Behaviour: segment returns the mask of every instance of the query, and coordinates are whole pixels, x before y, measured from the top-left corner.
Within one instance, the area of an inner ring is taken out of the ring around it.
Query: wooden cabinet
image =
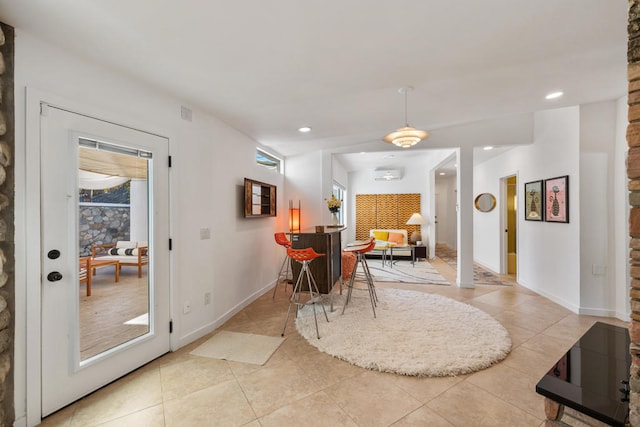
[[[244,217],[255,217],[276,216],[276,186],[246,178],[244,180]]]
[[[317,258],[309,264],[310,270],[318,286],[320,293],[327,294],[331,291],[336,282],[340,279],[341,273],[341,230],[320,233],[297,233],[291,235],[292,248],[297,249],[312,248],[318,253],[325,254],[325,256]],[[301,271],[301,264],[297,262],[293,261],[292,266],[294,282],[296,281]],[[307,290],[306,278],[305,276],[302,289]]]

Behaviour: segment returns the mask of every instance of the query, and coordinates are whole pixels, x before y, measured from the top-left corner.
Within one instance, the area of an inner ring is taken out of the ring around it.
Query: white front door
[[[133,370],[170,350],[168,154],[168,139],[43,104],[40,120],[41,177],[42,349],[42,416],[47,415]],[[135,242],[137,251],[129,251],[135,263],[140,250],[148,257],[148,264],[141,266],[139,278],[137,266],[90,261],[96,268],[89,268],[87,281],[82,271],[91,255],[91,247],[113,241]]]

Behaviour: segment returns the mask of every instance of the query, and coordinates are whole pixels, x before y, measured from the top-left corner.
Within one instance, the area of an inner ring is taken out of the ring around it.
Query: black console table
[[[548,420],[560,420],[565,406],[611,426],[624,426],[628,416],[628,384],[630,372],[631,357],[629,351],[630,340],[627,328],[597,322],[588,330],[536,385],[536,392],[545,396],[545,409]],[[559,421],[557,425],[566,425]]]

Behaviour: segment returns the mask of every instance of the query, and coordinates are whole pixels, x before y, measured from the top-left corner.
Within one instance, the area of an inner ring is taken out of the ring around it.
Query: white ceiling
[[[0,0],[0,20],[89,59],[177,96],[188,107],[204,108],[265,146],[287,156],[322,148],[342,153],[385,150],[402,151],[381,141],[383,135],[404,125],[404,99],[397,89],[410,84],[408,120],[414,126],[431,132],[430,138],[398,156],[409,155],[412,150],[469,143],[475,146],[530,143],[532,111],[619,98],[626,93],[627,0],[405,0],[373,2],[369,0],[180,0],[90,0]],[[545,93],[561,89],[566,96],[552,102],[544,99]],[[314,129],[306,135],[296,131],[304,124]]]

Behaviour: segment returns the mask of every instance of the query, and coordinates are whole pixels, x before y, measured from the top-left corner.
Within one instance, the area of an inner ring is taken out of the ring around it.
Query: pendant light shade
[[[384,141],[398,146],[403,148],[407,148],[412,146],[424,139],[428,137],[427,131],[419,130],[409,126],[405,126],[395,131],[390,133],[383,138]]]
[[[416,144],[429,136],[428,132],[411,127],[408,123],[407,114],[407,92],[414,89],[410,86],[402,88],[398,90],[400,93],[404,93],[405,99],[405,126],[400,128],[395,131],[390,133],[383,137],[383,140],[388,143],[391,143],[399,147],[408,148]]]

